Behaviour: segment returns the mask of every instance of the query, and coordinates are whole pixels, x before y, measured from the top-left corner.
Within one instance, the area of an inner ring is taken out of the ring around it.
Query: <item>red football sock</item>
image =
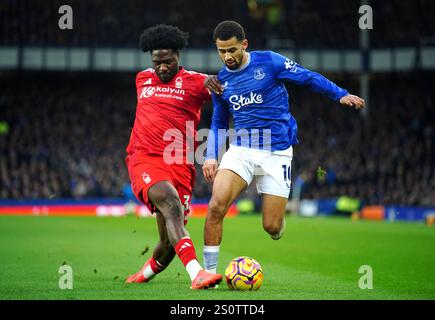
[[[163,270],[167,267],[162,265],[152,257],[147,261],[148,264],[142,272],[143,276],[147,279],[150,280],[155,277],[155,275],[163,271]]]
[[[184,265],[188,274],[192,282],[196,278],[198,274],[202,269],[197,259],[193,243],[189,237],[185,237],[178,241],[174,248],[177,254]]]
[[[180,239],[174,247],[176,253],[184,265],[186,267],[188,263],[192,260],[197,260],[195,249],[193,243],[191,239],[187,237],[183,237],[185,238]]]
[[[153,272],[154,273],[156,274],[161,272],[167,267],[162,265],[159,262],[154,259],[154,257],[151,257],[150,260],[150,266]]]

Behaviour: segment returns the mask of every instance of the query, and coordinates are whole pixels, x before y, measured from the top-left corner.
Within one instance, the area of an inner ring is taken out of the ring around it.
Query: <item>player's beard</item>
[[[229,65],[228,63],[225,63],[228,69],[233,70],[238,69],[239,67],[239,62],[238,64],[235,60],[235,62]]]
[[[241,64],[243,60],[243,52],[242,55],[239,57],[234,57],[232,61],[233,63],[229,65],[228,64],[226,61],[225,64],[226,65],[228,69],[232,70],[236,70],[236,69],[240,68]]]
[[[170,82],[175,75],[177,73],[173,72],[169,72],[165,73],[157,73],[159,78],[160,78],[161,81],[166,82]]]

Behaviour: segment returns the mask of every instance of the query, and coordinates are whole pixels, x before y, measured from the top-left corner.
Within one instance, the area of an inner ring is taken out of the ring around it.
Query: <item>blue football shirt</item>
[[[237,70],[231,70],[224,66],[218,74],[218,79],[224,87],[223,95],[212,95],[213,109],[211,130],[208,136],[207,149],[207,159],[217,159],[218,152],[225,139],[229,125],[229,116],[232,115],[235,134],[231,142],[234,145],[273,151],[286,150],[292,145],[298,143],[297,132],[297,124],[295,119],[290,113],[288,93],[284,85],[285,81],[299,85],[305,85],[314,91],[325,95],[331,99],[337,101],[349,93],[318,73],[309,70],[289,59],[273,51],[255,51],[248,53],[248,61]]]

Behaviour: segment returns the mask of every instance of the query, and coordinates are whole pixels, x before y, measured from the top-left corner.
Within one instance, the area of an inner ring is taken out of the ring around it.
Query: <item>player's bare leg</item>
[[[267,194],[263,194],[263,203],[262,207],[263,215],[263,227],[266,232],[270,234],[272,239],[277,240],[281,238],[285,229],[285,210],[289,199],[283,197]]]
[[[166,221],[161,213],[156,213],[156,217],[159,235],[160,238],[153,252],[153,258],[157,260],[161,264],[166,267],[168,266],[175,256],[176,254],[172,245],[169,238],[166,225]]]
[[[159,273],[163,271],[170,263],[173,259],[175,255],[174,249],[169,240],[165,220],[162,214],[156,212],[156,218],[159,235],[159,241],[156,246],[150,259],[148,259],[140,271],[128,277],[126,283],[145,283],[149,281],[155,277]]]
[[[222,276],[210,274],[204,271],[201,267],[197,259],[193,243],[190,238],[187,230],[184,226],[184,210],[176,190],[168,181],[161,181],[152,186],[148,192],[148,197],[156,207],[164,219],[169,243],[170,243],[184,265],[192,281],[191,289],[205,289],[218,283],[222,280]]]
[[[247,186],[247,182],[231,170],[223,169],[218,171],[214,180],[213,187],[212,196],[209,203],[205,226],[204,241],[206,245],[220,245],[222,238],[223,220],[229,208],[234,201]]]
[[[219,246],[222,240],[223,224],[223,220],[229,208],[234,201],[247,186],[247,182],[231,170],[221,169],[217,173],[213,183],[213,187],[212,196],[210,200],[204,229],[204,261],[206,270],[210,272],[216,272],[219,252]]]
[[[189,237],[189,234],[187,230],[184,226],[184,211],[177,192],[175,188],[167,181],[161,181],[151,187],[148,192],[148,196],[159,212],[156,214],[161,214],[165,222],[169,242],[174,246],[178,241],[184,237]]]

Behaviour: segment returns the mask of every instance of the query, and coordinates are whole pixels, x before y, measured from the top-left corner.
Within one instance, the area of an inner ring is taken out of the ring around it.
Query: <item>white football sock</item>
[[[204,262],[205,270],[208,272],[216,274],[217,270],[217,265],[220,247],[221,246],[204,246],[203,252],[204,256]]]
[[[144,269],[142,273],[143,275],[146,279],[150,280],[155,277],[156,273],[155,274],[150,265],[149,263],[145,269]],[[162,272],[165,267],[157,261],[156,262],[161,269]]]
[[[154,278],[155,274],[156,275],[153,271],[150,265],[148,265],[144,270],[142,273],[145,278],[150,280],[150,279]]]
[[[199,272],[202,268],[198,261],[195,259],[194,259],[187,263],[186,268],[192,282],[195,279]]]

